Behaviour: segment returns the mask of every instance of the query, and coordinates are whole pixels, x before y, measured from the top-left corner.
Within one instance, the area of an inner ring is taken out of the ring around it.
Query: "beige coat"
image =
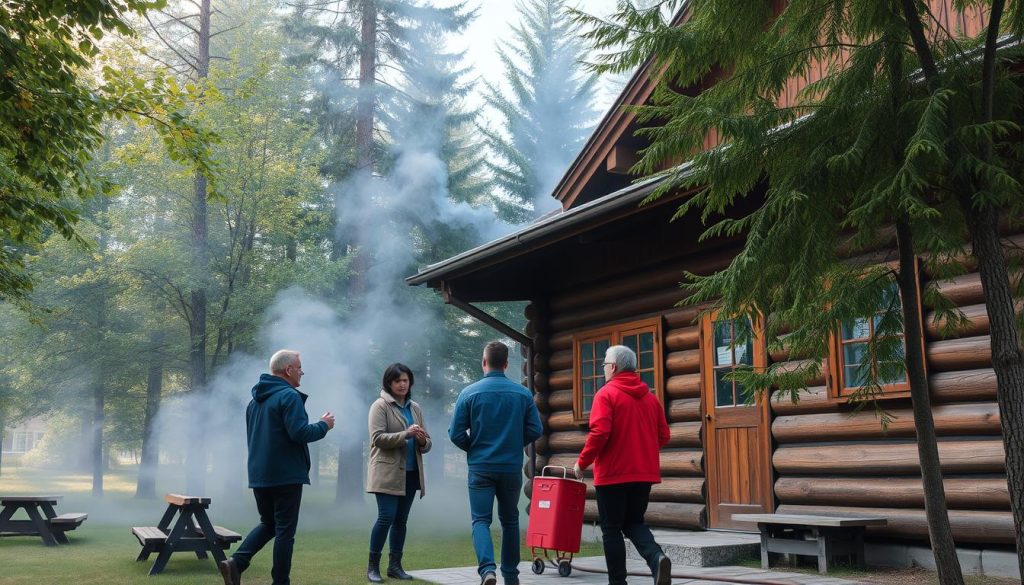
[[[406,460],[407,441],[411,436],[407,429],[408,425],[394,397],[382,390],[379,398],[370,407],[368,421],[370,449],[366,487],[366,492],[404,496],[406,492]],[[416,444],[417,448],[416,454],[420,485],[420,498],[425,494],[425,488],[422,455],[431,449],[432,443],[428,437],[425,445]],[[414,422],[426,430],[420,406],[413,400],[410,404]]]

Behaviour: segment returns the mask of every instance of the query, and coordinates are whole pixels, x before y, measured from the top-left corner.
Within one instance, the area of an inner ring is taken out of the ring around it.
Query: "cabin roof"
[[[557,270],[558,258],[564,259],[563,254],[568,247],[587,245],[583,233],[600,239],[602,228],[609,229],[609,223],[619,225],[627,216],[640,214],[650,208],[663,208],[665,203],[677,200],[676,196],[667,195],[647,205],[641,206],[642,201],[665,181],[665,177],[658,176],[634,184],[583,205],[541,219],[517,231],[422,269],[419,273],[405,279],[408,285],[428,284],[431,288],[441,288],[447,283],[456,287],[462,299],[468,301],[526,300],[532,298],[539,288],[551,283],[539,270],[545,266]],[[685,174],[688,168],[688,164],[679,169]]]

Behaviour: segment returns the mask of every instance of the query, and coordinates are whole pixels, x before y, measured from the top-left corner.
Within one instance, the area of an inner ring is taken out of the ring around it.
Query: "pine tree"
[[[510,87],[506,90],[493,84],[486,84],[486,101],[502,119],[501,130],[483,129],[496,160],[487,164],[505,197],[499,204],[499,214],[504,221],[516,224],[532,220],[552,207],[550,194],[589,135],[598,115],[593,104],[593,95],[598,79],[596,75],[585,73],[580,62],[585,55],[585,48],[565,8],[566,0],[520,0],[517,4],[521,20],[513,32],[514,40],[502,46],[499,51]]]
[[[889,303],[869,350],[892,373],[904,368],[910,381],[930,538],[941,584],[963,583],[948,523],[920,345],[908,342],[905,354],[891,334],[903,326],[908,339],[921,339],[914,270],[915,254],[931,252],[930,271],[952,271],[968,244],[963,235],[970,230],[990,313],[1010,316],[1000,325],[992,318],[993,366],[997,374],[1008,483],[1019,550],[1024,550],[1024,372],[1019,333],[1014,329],[1011,291],[994,221],[995,209],[1003,209],[1017,226],[1024,212],[1020,180],[1024,161],[1017,140],[1022,93],[1020,79],[996,59],[996,41],[1003,27],[1019,37],[1024,27],[1024,12],[1017,3],[1002,20],[1003,1],[992,2],[987,27],[978,38],[965,38],[935,25],[926,3],[850,0],[821,5],[794,2],[773,12],[769,4],[689,3],[690,19],[676,28],[657,15],[622,6],[610,26],[578,14],[579,21],[597,25],[592,36],[602,50],[627,46],[621,55],[610,55],[598,69],[621,71],[654,57],[653,71],[668,67],[651,106],[642,109],[639,120],[652,126],[642,133],[651,141],[638,168],[667,179],[658,193],[694,187],[699,192],[680,208],[680,213],[700,213],[710,225],[703,237],[746,234],[744,250],[727,269],[707,277],[690,276],[696,302],[711,300],[727,314],[765,315],[768,342],[780,347],[783,331],[789,351],[809,358],[810,367],[798,372],[745,372],[743,381],[763,392],[774,386],[796,393],[818,371],[836,322],[873,312],[884,298],[884,287],[896,279],[901,303]],[[886,231],[895,224],[899,269],[849,264],[838,254],[841,247],[849,254],[892,243]],[[807,86],[792,104],[778,105],[789,79],[803,77],[815,60],[828,67],[822,79]],[[764,202],[737,218],[717,219],[752,192],[763,193]],[[952,329],[964,317],[934,291],[925,292]],[[682,89],[700,86],[710,71],[728,71],[730,76],[695,95]],[[708,132],[713,132],[728,146],[702,151]],[[957,7],[976,9],[985,2],[960,2]],[[872,374],[869,389],[886,375]],[[692,165],[674,166],[690,158]]]

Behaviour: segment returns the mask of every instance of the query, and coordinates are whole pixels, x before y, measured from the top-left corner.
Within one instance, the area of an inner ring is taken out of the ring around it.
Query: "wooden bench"
[[[89,516],[85,513],[66,513],[47,519],[47,523],[54,532],[64,532],[74,530],[80,526]]]
[[[242,539],[241,535],[223,527],[212,525],[206,512],[211,503],[211,499],[207,497],[198,497],[175,494],[168,494],[164,497],[168,506],[157,526],[143,527],[132,527],[132,533],[143,547],[136,561],[146,561],[152,553],[158,553],[157,558],[149,574],[154,575],[162,572],[173,552],[192,552],[200,559],[206,559],[208,551],[217,563],[226,559],[224,551],[230,548],[231,544]]]
[[[761,537],[761,564],[764,569],[770,568],[769,557],[770,553],[782,553],[817,557],[819,574],[826,574],[830,559],[839,555],[849,556],[855,565],[864,566],[864,545],[863,536],[866,527],[886,525],[887,519],[879,517],[852,517],[786,514],[732,514],[732,520],[757,523]]]
[[[242,535],[221,526],[213,526],[218,543],[225,549],[229,549],[231,544],[242,540]],[[202,529],[197,526],[197,532],[201,537],[203,534]]]

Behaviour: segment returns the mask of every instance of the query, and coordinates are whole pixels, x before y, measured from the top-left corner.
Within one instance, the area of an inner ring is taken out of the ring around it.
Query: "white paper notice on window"
[[[717,365],[727,365],[732,364],[732,354],[730,346],[726,345],[727,346],[717,346]]]

